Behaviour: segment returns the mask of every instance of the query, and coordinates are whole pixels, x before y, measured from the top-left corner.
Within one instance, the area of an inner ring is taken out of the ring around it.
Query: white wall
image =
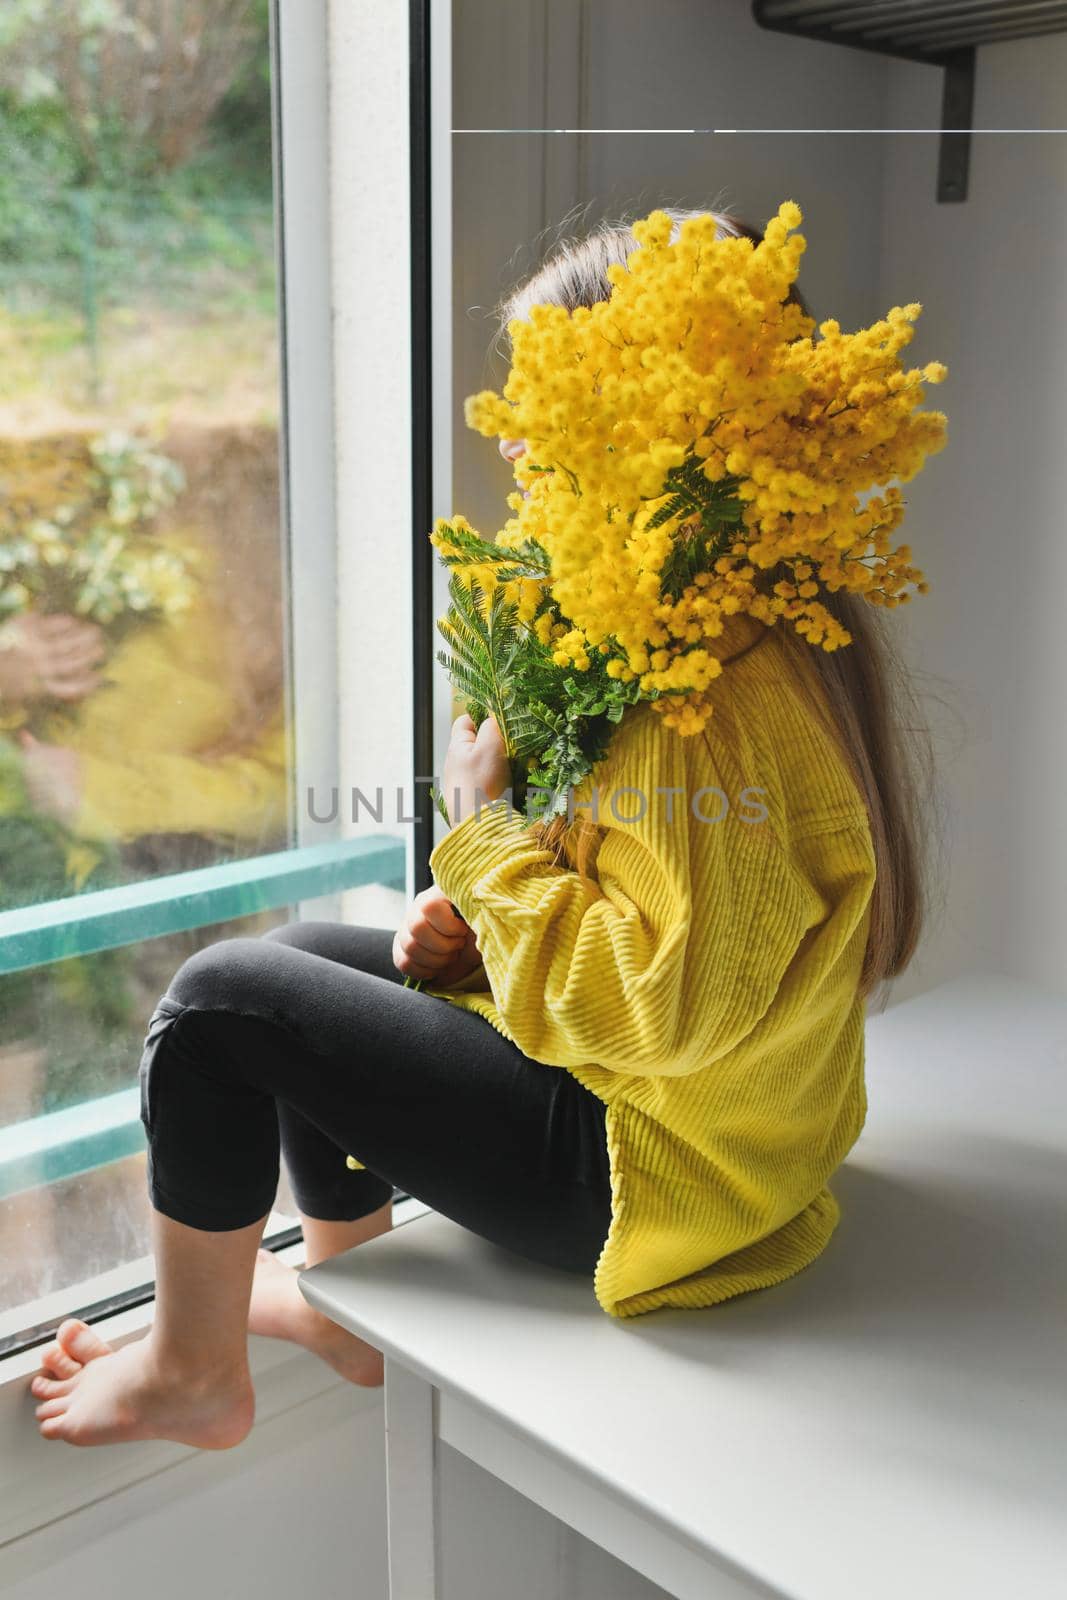
[[[942,930],[921,963],[927,985],[973,968],[1004,971],[1063,993],[1067,984],[1067,845],[1060,821],[1067,769],[1063,738],[1067,651],[1060,607],[1067,571],[1062,507],[1067,478],[1062,440],[1067,399],[1067,205],[1067,137],[1060,133],[976,133],[972,140],[969,197],[963,205],[935,203],[936,137],[913,135],[888,138],[881,236],[881,296],[888,302],[915,297],[925,304],[914,359],[943,358],[950,377],[934,394],[949,417],[949,446],[928,472],[906,488],[922,536],[915,541],[933,588],[907,618],[916,660],[936,688],[953,686],[965,727],[943,718],[947,790],[952,812],[952,868]],[[977,128],[1051,128],[1062,125],[1067,36],[1061,34],[979,50],[974,120]],[[941,100],[937,74],[919,65],[892,63],[887,111],[894,126],[935,126]]]
[[[315,1399],[258,1425],[235,1451],[198,1453],[2,1548],[0,1575],[5,1600],[54,1600],[62,1594],[81,1600],[187,1600],[192,1593],[213,1600],[288,1600],[300,1593],[357,1600],[383,1600],[386,1594],[383,1413],[379,1394],[355,1389],[338,1380]],[[118,1445],[80,1452],[89,1474],[98,1455],[131,1447]]]

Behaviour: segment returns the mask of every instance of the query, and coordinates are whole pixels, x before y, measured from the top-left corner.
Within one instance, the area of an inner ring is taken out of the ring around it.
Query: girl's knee
[[[308,919],[287,922],[270,929],[260,936],[261,941],[286,945],[315,953],[324,936],[332,930],[333,924],[319,920]]]
[[[195,952],[182,963],[169,984],[167,993],[181,1005],[207,1010],[254,1010],[257,998],[277,982],[271,950],[265,947],[260,937],[235,937],[216,941]]]

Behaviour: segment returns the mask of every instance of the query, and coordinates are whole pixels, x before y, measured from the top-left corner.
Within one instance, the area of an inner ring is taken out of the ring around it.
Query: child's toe
[[[45,1401],[36,1408],[36,1415],[39,1421],[62,1415],[66,1410],[69,1402],[67,1396],[59,1396]]]
[[[60,1379],[74,1376],[80,1369],[81,1363],[77,1361],[57,1342],[52,1342],[41,1351],[41,1365],[47,1375]]]
[[[31,1381],[30,1387],[32,1392],[40,1399],[49,1399],[61,1395],[69,1393],[74,1386],[76,1376],[64,1379],[56,1379],[38,1373]]]
[[[89,1326],[79,1319],[66,1319],[57,1330],[57,1340],[66,1354],[76,1362],[82,1365],[101,1356],[113,1353],[112,1347],[105,1341]]]

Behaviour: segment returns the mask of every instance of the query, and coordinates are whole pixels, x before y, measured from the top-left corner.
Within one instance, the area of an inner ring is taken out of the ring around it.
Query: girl
[[[32,1385],[43,1436],[83,1444],[160,1436],[215,1449],[239,1443],[254,1421],[246,1330],[301,1341],[358,1384],[381,1382],[381,1357],[304,1302],[294,1273],[258,1248],[284,1152],[311,1265],[388,1228],[394,1185],[506,1249],[588,1278],[600,1307],[621,1319],[665,1305],[699,1307],[782,1281],[816,1259],[840,1216],[828,1183],[865,1121],[864,1014],[871,992],[906,966],[919,940],[922,895],[914,781],[892,706],[890,658],[870,606],[841,593],[826,600],[854,641],[832,654],[811,647],[789,626],[733,615],[715,645],[725,664],[705,734],[680,738],[643,702],[627,710],[604,759],[574,795],[575,819],[527,828],[506,806],[487,806],[510,786],[509,766],[496,722],[456,718],[441,780],[452,827],[430,856],[436,886],[416,897],[399,932],[311,921],[209,945],[181,965],[149,1022],[140,1072],[157,1272],[155,1323],[146,1339],[114,1351],[77,1318],[63,1322]],[[544,301],[575,308],[610,296],[606,269],[638,247],[622,223],[564,245],[503,307],[502,324]],[[721,232],[761,234],[716,213]],[[513,462],[525,441],[501,445]],[[404,974],[433,986],[404,988]]]

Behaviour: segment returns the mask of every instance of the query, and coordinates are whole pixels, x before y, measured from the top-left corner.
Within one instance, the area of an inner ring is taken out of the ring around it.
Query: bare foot
[[[279,1260],[276,1254],[262,1248],[257,1253],[248,1324],[250,1332],[297,1343],[323,1359],[343,1377],[357,1385],[375,1387],[384,1382],[384,1363],[381,1353],[313,1308],[301,1293],[294,1268]]]
[[[148,1439],[168,1439],[206,1449],[226,1449],[239,1444],[252,1428],[256,1402],[249,1375],[212,1373],[191,1379],[166,1369],[159,1363],[150,1335],[116,1350],[80,1319],[67,1319],[58,1328],[55,1342],[42,1351],[42,1369],[31,1381],[30,1390],[42,1403],[35,1408],[41,1436],[81,1446]]]

